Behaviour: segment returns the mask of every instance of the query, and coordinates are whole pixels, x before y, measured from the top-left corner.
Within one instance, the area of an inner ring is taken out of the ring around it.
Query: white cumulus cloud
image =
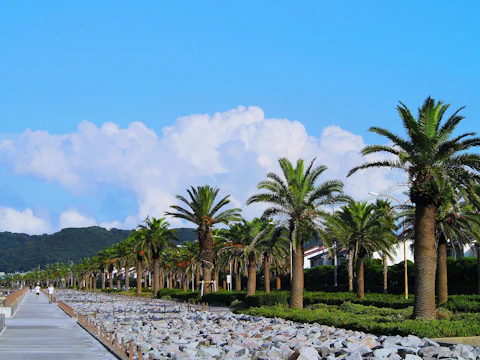
[[[91,217],[86,216],[80,213],[77,209],[69,208],[61,213],[59,217],[59,226],[61,229],[66,228],[76,228],[94,226],[98,224],[95,219]]]
[[[37,235],[51,232],[52,228],[48,221],[34,215],[33,211],[30,209],[26,209],[22,211],[6,207],[0,207],[0,231],[7,231],[17,233],[25,233],[31,235]]]
[[[295,162],[299,157],[309,161],[316,157],[316,165],[326,165],[328,169],[320,180],[337,179],[344,181],[347,193],[355,198],[360,199],[367,197],[369,191],[381,191],[400,181],[406,180],[403,175],[385,169],[371,170],[359,172],[347,179],[346,175],[351,168],[366,161],[359,153],[365,144],[361,136],[349,132],[337,126],[325,126],[321,134],[308,134],[301,122],[284,119],[265,118],[263,110],[258,107],[241,107],[212,115],[193,115],[181,117],[158,133],[141,122],[133,122],[125,128],[110,122],[99,127],[87,121],[81,122],[75,132],[59,136],[43,131],[26,131],[14,140],[4,140],[0,142],[0,163],[7,164],[14,173],[58,183],[76,196],[94,196],[98,189],[124,189],[134,193],[138,207],[138,213],[100,225],[107,227],[115,226],[133,228],[144,220],[146,216],[162,217],[172,204],[178,203],[175,194],[187,197],[186,188],[207,184],[220,187],[219,197],[232,194],[232,206],[242,207],[246,218],[260,215],[262,207],[258,205],[245,206],[245,200],[257,191],[256,187],[269,171],[280,172],[277,158],[286,157]],[[83,215],[74,209],[69,209],[60,215],[59,227],[80,226],[90,226],[101,222],[90,216]],[[172,226],[182,225],[177,219],[168,219]]]

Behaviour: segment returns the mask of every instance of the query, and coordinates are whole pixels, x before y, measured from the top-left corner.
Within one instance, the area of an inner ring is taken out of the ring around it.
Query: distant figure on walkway
[[[39,284],[38,282],[35,288],[36,296],[37,300],[39,298],[40,290],[41,289]]]
[[[30,293],[33,293],[33,287],[30,283],[29,289]]]
[[[53,298],[54,290],[53,283],[50,283],[49,288],[48,286],[48,291],[49,303],[52,303],[53,302]]]

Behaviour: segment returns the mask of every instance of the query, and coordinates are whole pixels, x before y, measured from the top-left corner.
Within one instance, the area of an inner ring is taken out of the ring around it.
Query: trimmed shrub
[[[244,303],[249,307],[273,306],[280,305],[284,305],[282,306],[288,305],[290,296],[290,292],[282,291],[277,291],[264,294],[255,294],[244,298]]]
[[[221,290],[219,291],[205,294],[201,300],[202,302],[206,302],[210,305],[217,305],[230,306],[234,303],[237,303],[244,300],[245,296],[245,292],[240,292]]]

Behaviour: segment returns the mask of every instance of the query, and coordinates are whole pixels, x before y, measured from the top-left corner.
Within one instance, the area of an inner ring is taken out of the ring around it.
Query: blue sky
[[[452,104],[453,110],[465,105],[465,120],[459,131],[478,130],[480,87],[480,27],[478,23],[480,5],[477,1],[397,2],[297,2],[283,1],[201,2],[197,1],[157,2],[16,1],[0,3],[0,230],[31,232],[51,232],[67,226],[99,225],[132,228],[147,215],[161,216],[178,193],[184,195],[186,187],[208,183],[218,186],[241,206],[267,171],[275,170],[275,159],[280,156],[312,158],[317,155],[330,169],[329,177],[339,177],[357,200],[404,179],[400,175],[383,172],[361,175],[348,182],[344,177],[347,170],[365,159],[356,155],[363,145],[385,141],[366,131],[372,125],[386,127],[398,133],[403,133],[395,108],[399,100],[415,110],[428,95]],[[261,209],[245,209],[246,216],[257,216]]]

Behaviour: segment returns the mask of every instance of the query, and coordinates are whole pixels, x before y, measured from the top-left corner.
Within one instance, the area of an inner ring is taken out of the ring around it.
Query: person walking
[[[38,300],[40,293],[40,288],[41,290],[40,285],[38,282],[35,288],[36,297]]]
[[[50,283],[49,288],[48,286],[48,291],[49,303],[53,303],[53,298],[54,290],[53,283]]]
[[[33,287],[31,283],[29,286],[29,292],[32,293],[33,293]]]

